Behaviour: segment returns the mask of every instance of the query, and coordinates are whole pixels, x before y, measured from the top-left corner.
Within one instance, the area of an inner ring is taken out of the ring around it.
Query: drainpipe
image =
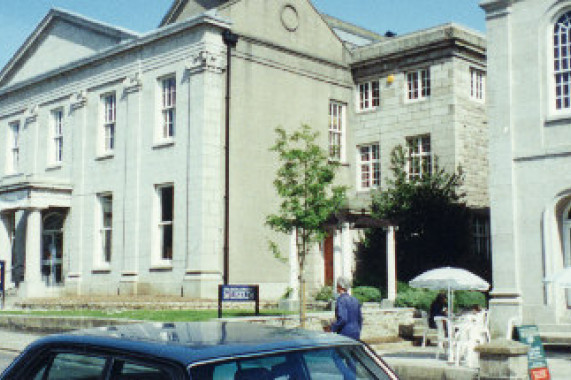
[[[224,272],[223,276],[224,284],[229,285],[229,173],[230,169],[229,165],[230,129],[230,102],[231,80],[231,50],[236,47],[239,36],[226,29],[222,35],[223,41],[227,48],[226,53],[227,64],[226,73],[226,86],[225,109],[225,193],[224,198],[225,204],[224,227],[224,260],[223,267]]]

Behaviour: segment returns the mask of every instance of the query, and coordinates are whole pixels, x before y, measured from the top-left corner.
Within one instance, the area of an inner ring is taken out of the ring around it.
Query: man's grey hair
[[[337,278],[337,286],[345,290],[349,290],[351,286],[351,284],[350,280],[345,277],[341,276]]]

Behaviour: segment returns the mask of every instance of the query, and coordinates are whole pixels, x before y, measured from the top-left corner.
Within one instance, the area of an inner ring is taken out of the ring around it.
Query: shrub
[[[482,309],[487,307],[486,302],[486,298],[484,294],[480,292],[462,291],[458,291],[454,293],[455,309],[456,310],[470,309],[474,305],[478,305]]]
[[[329,286],[323,286],[318,292],[315,296],[315,300],[320,301],[330,301],[334,299],[333,287]]]
[[[395,306],[402,307],[413,307],[417,309],[428,311],[432,302],[440,291],[436,290],[430,290],[418,288],[412,288],[407,284],[403,282],[399,282],[397,286],[397,298],[395,302]],[[486,299],[484,294],[480,292],[464,291],[455,291],[453,300],[454,300],[453,308],[455,312],[465,309],[467,309],[474,305],[478,305],[482,308],[486,308]]]
[[[353,287],[352,291],[352,295],[358,299],[360,303],[367,302],[380,302],[382,299],[381,292],[378,288],[369,286],[360,286],[356,287]]]
[[[395,306],[400,307],[411,307],[422,310],[428,311],[432,302],[438,293],[438,291],[416,288],[412,288],[407,285],[403,283],[399,283],[397,287],[397,297],[395,301]]]

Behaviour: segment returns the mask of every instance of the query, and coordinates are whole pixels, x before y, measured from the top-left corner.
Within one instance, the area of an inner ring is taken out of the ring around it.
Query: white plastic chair
[[[422,347],[425,347],[428,340],[428,334],[431,332],[436,331],[430,327],[428,323],[427,314],[425,311],[421,311],[421,318],[424,323],[423,324],[424,332],[423,330],[422,343]]]
[[[458,367],[463,360],[469,368],[474,368],[478,367],[479,359],[479,354],[475,351],[475,347],[486,342],[486,337],[484,332],[483,334],[483,321],[476,314],[470,318],[466,318],[462,324],[460,325],[455,333],[455,363]]]
[[[439,359],[441,351],[446,357],[447,353],[446,351],[449,346],[449,340],[447,336],[447,332],[451,331],[450,322],[448,318],[441,316],[435,316],[434,320],[437,327],[437,344],[436,359]],[[449,356],[448,361],[454,361]],[[451,352],[453,350],[448,350]]]

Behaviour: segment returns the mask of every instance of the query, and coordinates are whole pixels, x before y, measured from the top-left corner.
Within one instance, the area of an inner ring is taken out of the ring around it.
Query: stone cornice
[[[152,32],[142,35],[138,38],[112,47],[85,58],[79,60],[29,79],[14,84],[0,89],[0,97],[8,93],[22,89],[74,70],[109,59],[120,54],[149,45],[157,41],[177,34],[182,32],[203,26],[208,25],[218,28],[222,30],[230,27],[229,22],[211,13],[205,13],[198,16],[175,24],[169,25]]]
[[[511,12],[511,6],[515,3],[523,0],[484,0],[480,3],[480,7],[483,8],[486,13],[486,18],[489,19],[506,16]]]

